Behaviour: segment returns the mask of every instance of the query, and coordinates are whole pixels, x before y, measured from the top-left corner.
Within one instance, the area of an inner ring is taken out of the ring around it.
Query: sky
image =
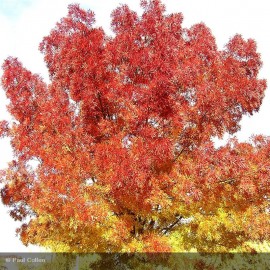
[[[0,0],[0,65],[9,56],[18,57],[25,67],[34,73],[38,73],[48,82],[48,75],[42,54],[37,49],[44,36],[48,35],[57,21],[67,14],[67,5],[76,2],[84,8],[93,10],[96,15],[96,25],[101,27],[110,35],[110,12],[121,3],[128,4],[131,9],[141,12],[139,6],[140,0],[77,0],[63,0],[59,1],[51,0]],[[241,34],[245,38],[254,38],[257,42],[258,50],[261,54],[263,65],[259,77],[267,79],[270,83],[270,35],[269,31],[270,19],[270,3],[266,0],[218,0],[164,0],[168,13],[175,12],[182,12],[184,16],[183,27],[189,27],[195,23],[204,22],[211,30],[216,39],[217,45],[221,49],[235,33]],[[7,208],[0,203],[0,252],[24,252],[41,251],[42,249],[36,246],[24,247],[15,234],[15,229],[20,225],[9,217]],[[248,140],[252,134],[259,134],[270,135],[270,122],[268,118],[270,114],[270,91],[268,86],[264,100],[259,112],[250,117],[244,117],[241,123],[241,131],[236,134],[239,140],[244,141]],[[1,139],[0,144],[0,169],[4,169],[12,158],[12,153],[8,139]],[[0,119],[10,119],[5,107],[8,103],[5,97],[4,91],[0,88]],[[224,141],[216,143],[220,146]],[[228,134],[224,139],[228,139]]]

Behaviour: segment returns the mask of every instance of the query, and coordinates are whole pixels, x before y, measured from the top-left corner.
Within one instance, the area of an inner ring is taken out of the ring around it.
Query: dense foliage
[[[115,35],[109,38],[101,28],[94,27],[94,12],[82,10],[78,5],[70,5],[67,17],[62,19],[40,45],[50,76],[50,84],[45,84],[41,77],[25,69],[18,59],[10,57],[3,63],[2,85],[10,102],[8,109],[14,119],[11,124],[2,120],[0,129],[1,136],[9,136],[14,153],[14,159],[2,174],[3,187],[1,193],[3,202],[11,208],[10,214],[14,219],[23,221],[19,233],[23,242],[41,245],[59,251],[89,252],[94,251],[156,251],[160,252],[189,250],[208,251],[251,250],[248,241],[260,242],[269,240],[270,144],[269,139],[261,136],[254,137],[250,143],[239,143],[235,139],[217,150],[212,143],[213,136],[221,137],[227,132],[232,134],[239,130],[239,123],[243,115],[250,115],[259,110],[266,87],[266,81],[257,78],[261,63],[254,39],[245,40],[239,35],[234,36],[222,50],[218,49],[210,30],[202,23],[186,28],[182,27],[182,13],[166,14],[164,7],[159,0],[141,1],[143,12],[142,17],[123,5],[113,11],[111,25]]]

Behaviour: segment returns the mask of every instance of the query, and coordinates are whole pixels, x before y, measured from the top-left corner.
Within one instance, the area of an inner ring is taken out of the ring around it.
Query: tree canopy
[[[18,232],[23,242],[45,246],[58,251],[91,252],[95,251],[154,252],[183,251],[187,250],[214,251],[249,250],[248,241],[268,241],[270,229],[268,209],[270,190],[270,142],[268,137],[256,136],[249,142],[240,143],[234,138],[226,146],[215,149],[212,137],[221,137],[227,132],[232,134],[239,130],[239,123],[243,115],[251,115],[260,109],[267,81],[258,78],[258,73],[262,64],[253,39],[245,40],[238,34],[231,38],[222,51],[218,48],[210,29],[203,23],[196,24],[189,28],[182,28],[182,13],[166,14],[164,5],[158,0],[140,1],[144,13],[140,16],[125,4],[113,10],[111,24],[114,36],[107,36],[102,28],[95,27],[94,12],[81,9],[77,3],[69,6],[68,13],[39,45],[50,74],[50,81],[47,85],[41,77],[28,71],[17,58],[9,57],[3,64],[2,86],[10,103],[7,109],[13,117],[13,122],[1,121],[0,136],[9,136],[14,153],[14,159],[6,170],[2,172],[1,181],[5,184],[1,191],[2,201],[11,208],[10,214],[16,220],[22,220],[22,225]]]

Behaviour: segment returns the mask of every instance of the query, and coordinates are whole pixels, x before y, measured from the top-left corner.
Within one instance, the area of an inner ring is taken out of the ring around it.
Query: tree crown
[[[225,132],[234,133],[239,129],[239,122],[244,114],[251,114],[260,108],[267,82],[257,78],[261,63],[254,39],[245,40],[239,35],[234,36],[222,50],[218,49],[210,29],[202,23],[186,28],[182,27],[182,13],[166,14],[164,5],[158,0],[140,2],[143,9],[142,17],[124,4],[113,11],[111,25],[115,35],[109,38],[102,29],[94,27],[94,12],[81,9],[77,4],[70,5],[68,15],[62,19],[40,45],[50,76],[50,84],[44,83],[41,77],[26,70],[17,58],[9,57],[3,65],[2,85],[10,102],[8,109],[14,119],[13,123],[1,122],[0,135],[10,137],[15,156],[1,179],[6,183],[1,192],[3,202],[12,208],[11,215],[16,219],[26,221],[18,231],[24,243],[35,243],[66,251],[162,251],[181,250],[179,242],[188,250],[193,242],[198,250],[210,250],[213,243],[218,243],[221,251],[234,247],[250,238],[258,239],[264,235],[262,225],[251,233],[242,221],[241,214],[249,221],[256,215],[256,224],[264,221],[264,216],[258,211],[267,204],[262,196],[269,194],[267,185],[269,143],[267,138],[255,137],[254,145],[235,141],[220,149],[214,149],[212,141],[213,136],[222,137]],[[185,217],[193,220],[185,223]]]

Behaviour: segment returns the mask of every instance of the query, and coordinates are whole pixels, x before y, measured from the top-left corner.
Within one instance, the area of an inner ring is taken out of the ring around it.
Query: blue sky
[[[33,1],[34,0],[1,0],[0,3],[0,14],[1,14],[13,20],[17,20],[15,19],[19,17],[22,12],[23,9],[29,8]]]
[[[133,9],[138,10],[140,0],[64,0],[0,0],[0,34],[1,38],[0,47],[0,66],[9,55],[18,57],[23,64],[34,73],[40,73],[48,82],[48,77],[45,63],[43,61],[43,57],[38,50],[38,46],[44,36],[48,35],[50,31],[54,26],[56,22],[66,15],[68,4],[75,2],[79,3],[88,9],[92,9],[96,14],[97,25],[104,26],[105,31],[109,32],[110,22],[110,14],[113,8],[119,5],[119,2],[126,3]],[[270,17],[269,0],[228,0],[224,1],[208,0],[163,0],[167,7],[167,12],[183,12],[184,18],[184,26],[188,27],[195,23],[203,21],[210,27],[216,39],[218,45],[221,49],[225,44],[234,34],[238,33],[242,34],[245,38],[254,38],[257,42],[258,50],[261,54],[264,65],[259,77],[268,79],[268,83],[270,83],[270,37],[269,33]],[[269,86],[260,111],[251,117],[244,117],[241,123],[242,129],[236,134],[240,140],[247,140],[253,134],[262,133],[266,135],[270,135],[270,123],[269,119],[270,111],[270,93]],[[29,251],[40,250],[34,247],[25,248],[15,236],[15,228],[20,225],[16,223],[7,215],[7,209],[3,207],[0,202],[0,252],[7,251]],[[0,140],[0,169],[6,167],[7,162],[12,159],[12,153],[7,139]],[[0,120],[9,118],[5,106],[8,102],[5,98],[3,91],[0,88]]]

